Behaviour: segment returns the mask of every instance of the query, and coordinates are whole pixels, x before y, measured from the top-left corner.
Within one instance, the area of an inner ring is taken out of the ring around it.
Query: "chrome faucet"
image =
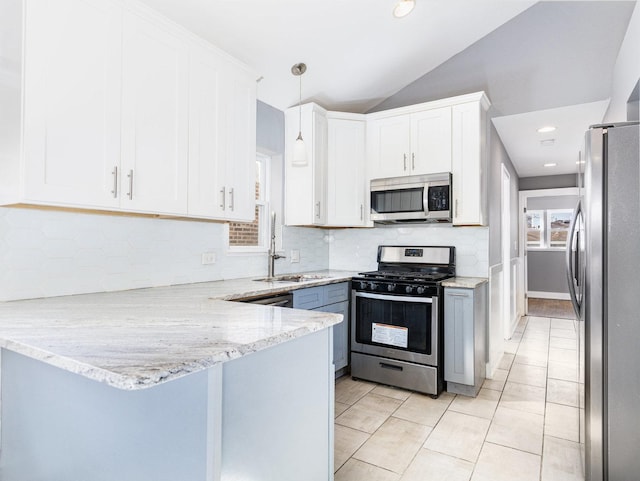
[[[270,233],[271,237],[270,242],[270,247],[268,253],[268,271],[267,278],[274,278],[274,269],[275,259],[286,258],[285,256],[277,254],[276,251],[275,240],[276,236],[275,232],[276,222],[276,213],[272,211],[271,216],[271,220]]]

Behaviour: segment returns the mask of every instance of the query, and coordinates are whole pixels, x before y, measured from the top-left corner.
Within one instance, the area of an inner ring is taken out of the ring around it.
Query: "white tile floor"
[[[579,426],[581,387],[578,382],[576,328],[575,321],[540,317],[522,318],[513,339],[506,342],[504,356],[493,379],[486,380],[478,396],[471,398],[444,393],[436,401],[428,396],[351,379],[348,375],[338,380],[336,385],[335,460],[335,481],[583,481],[581,437]]]

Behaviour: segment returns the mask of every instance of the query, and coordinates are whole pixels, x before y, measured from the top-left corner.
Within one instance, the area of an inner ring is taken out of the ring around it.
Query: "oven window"
[[[378,213],[424,212],[423,201],[423,187],[415,188],[371,192],[371,206],[374,211]]]
[[[449,185],[442,186],[435,186],[429,187],[428,194],[428,210],[432,212],[439,211],[450,211],[450,206]]]
[[[396,301],[356,297],[356,313],[355,336],[358,343],[388,347],[431,355],[432,304],[402,301]],[[381,324],[395,326],[407,329],[407,348],[400,347],[374,342],[373,324]]]

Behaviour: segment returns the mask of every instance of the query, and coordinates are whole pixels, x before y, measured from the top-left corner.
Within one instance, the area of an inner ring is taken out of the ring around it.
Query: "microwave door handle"
[[[424,184],[423,191],[423,209],[426,217],[428,218],[429,216],[429,184],[427,183],[428,184]]]

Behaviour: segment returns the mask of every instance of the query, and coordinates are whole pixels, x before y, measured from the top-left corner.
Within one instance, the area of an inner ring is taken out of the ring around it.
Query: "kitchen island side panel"
[[[2,349],[2,449],[0,453],[0,480],[5,481],[157,481],[200,481],[205,479],[207,447],[207,370],[147,389],[137,390],[121,390],[7,350]]]

